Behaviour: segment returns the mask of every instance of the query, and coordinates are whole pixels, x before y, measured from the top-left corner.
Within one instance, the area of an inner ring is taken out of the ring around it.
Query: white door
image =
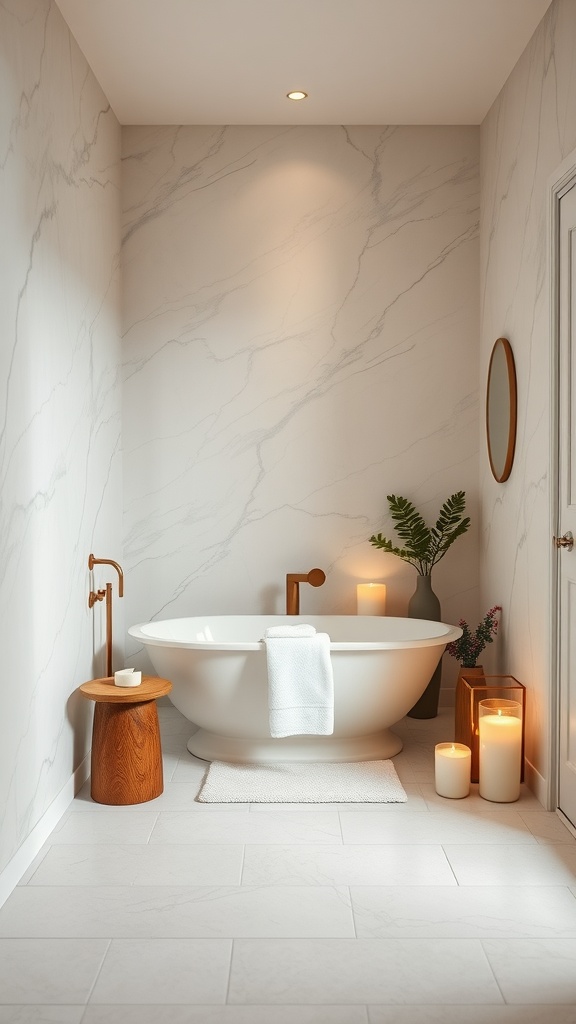
[[[558,563],[559,595],[559,758],[558,807],[576,827],[576,547],[570,548],[571,534],[576,538],[576,182],[560,198],[559,301],[560,374],[559,379],[559,511],[557,527]]]

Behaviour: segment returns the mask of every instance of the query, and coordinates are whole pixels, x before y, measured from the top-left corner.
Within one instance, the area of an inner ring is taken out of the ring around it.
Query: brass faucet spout
[[[299,583],[307,583],[315,587],[321,586],[325,581],[326,577],[324,571],[316,567],[306,574],[286,574],[286,615],[299,615]]]
[[[118,562],[111,559],[105,559],[97,558],[92,554],[89,555],[88,564],[89,570],[93,570],[95,564],[104,564],[109,565],[115,568],[118,574],[119,580],[118,593],[119,591],[119,597],[123,597],[123,584],[124,580],[123,571]]]

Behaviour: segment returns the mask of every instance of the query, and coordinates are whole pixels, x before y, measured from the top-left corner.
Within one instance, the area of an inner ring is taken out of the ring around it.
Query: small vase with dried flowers
[[[460,662],[461,670],[482,669],[477,663],[479,656],[487,645],[493,642],[494,636],[497,632],[499,624],[498,614],[502,611],[501,606],[494,606],[486,613],[473,633],[465,620],[461,619],[458,624],[462,629],[462,636],[457,640],[450,643],[446,646],[446,652]]]

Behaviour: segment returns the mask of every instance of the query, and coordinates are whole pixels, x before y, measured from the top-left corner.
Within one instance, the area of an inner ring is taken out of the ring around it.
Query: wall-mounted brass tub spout
[[[308,583],[314,587],[320,587],[325,581],[326,577],[324,571],[316,567],[306,574],[287,574],[286,579],[286,615],[299,615],[299,583]]]
[[[113,566],[118,573],[119,579],[119,596],[123,598],[123,586],[124,576],[123,571],[118,562],[111,559],[101,559],[97,558],[91,553],[88,560],[88,566],[91,571],[96,564],[104,564]]]
[[[107,583],[105,590],[90,591],[88,602],[90,609],[97,603],[105,598],[106,604],[106,676],[111,677],[113,673],[112,670],[112,584]],[[96,564],[104,564],[113,566],[118,571],[119,581],[118,595],[123,598],[123,571],[119,564],[115,561],[110,559],[99,559],[90,553],[88,561],[89,570],[92,571]]]

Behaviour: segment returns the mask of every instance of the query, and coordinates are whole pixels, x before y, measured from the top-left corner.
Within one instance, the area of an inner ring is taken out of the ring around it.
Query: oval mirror
[[[516,437],[517,415],[517,394],[514,358],[510,344],[506,338],[498,338],[494,344],[489,365],[486,401],[486,427],[488,452],[491,470],[494,477],[498,482],[505,482],[510,475],[513,463]]]

